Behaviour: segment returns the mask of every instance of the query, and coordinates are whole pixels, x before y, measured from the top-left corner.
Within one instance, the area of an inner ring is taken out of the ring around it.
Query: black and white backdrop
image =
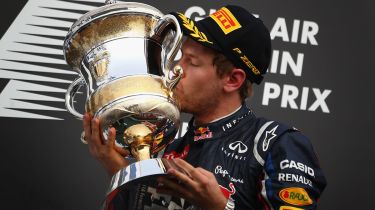
[[[372,191],[375,187],[373,179],[375,145],[372,132],[375,126],[371,119],[375,116],[373,87],[375,76],[374,62],[375,32],[375,3],[369,0],[351,1],[303,1],[291,0],[277,1],[273,0],[221,1],[177,1],[173,0],[157,1],[140,1],[155,6],[163,12],[180,11],[192,18],[198,19],[229,3],[243,6],[253,13],[260,16],[271,31],[273,49],[273,57],[269,72],[263,83],[255,88],[255,94],[250,103],[256,114],[287,123],[301,129],[312,141],[328,180],[328,185],[321,198],[319,208],[323,210],[340,209],[372,209]],[[17,0],[1,2],[0,13],[0,120],[1,124],[0,159],[0,207],[5,210],[15,209],[84,210],[98,209],[109,182],[109,178],[98,163],[89,155],[87,147],[80,142],[81,123],[65,111],[64,96],[66,89],[76,75],[64,62],[62,47],[63,40],[71,24],[84,13],[102,4],[105,0]]]

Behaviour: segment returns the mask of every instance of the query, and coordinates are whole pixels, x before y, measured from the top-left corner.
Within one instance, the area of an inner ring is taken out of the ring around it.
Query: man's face
[[[182,57],[178,63],[183,69],[183,75],[176,88],[175,92],[180,102],[181,108],[183,112],[190,113],[194,115],[198,115],[202,113],[206,113],[212,110],[216,105],[222,93],[222,79],[220,79],[216,72],[216,68],[213,64],[213,60],[214,56],[213,51],[188,38],[184,43],[182,49]]]

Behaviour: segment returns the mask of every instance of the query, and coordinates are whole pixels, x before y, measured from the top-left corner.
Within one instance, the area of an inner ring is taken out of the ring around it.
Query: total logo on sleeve
[[[296,187],[291,187],[293,188],[288,188],[282,189],[279,193],[279,197],[286,203],[298,206],[302,206],[309,205],[313,203],[311,198],[309,196],[305,189]]]

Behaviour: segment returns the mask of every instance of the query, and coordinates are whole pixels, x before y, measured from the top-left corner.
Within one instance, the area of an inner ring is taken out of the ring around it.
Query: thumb
[[[126,157],[129,155],[130,155],[130,151],[128,149],[122,148],[119,147],[115,145],[114,148],[120,155],[121,153],[121,156]]]
[[[107,145],[108,149],[112,149],[112,148],[122,156],[125,157],[129,155],[130,154],[129,150],[125,149],[126,148],[121,148],[116,145],[116,129],[112,127],[112,128],[109,129],[108,136]]]

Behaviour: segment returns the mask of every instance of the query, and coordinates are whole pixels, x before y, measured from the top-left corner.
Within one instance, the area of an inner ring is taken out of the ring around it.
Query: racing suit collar
[[[247,117],[255,117],[253,111],[244,104],[242,106],[233,113],[227,116],[225,116],[207,124],[200,125],[198,126],[194,125],[194,118],[191,119],[189,123],[189,128],[188,130],[193,133],[191,134],[194,136],[193,141],[196,142],[201,142],[203,141],[216,139],[220,137],[226,133],[226,131],[234,129],[241,120]]]
[[[213,123],[228,117],[232,115],[238,111],[239,110],[240,110],[243,105],[240,106],[235,110],[227,115],[223,116],[211,121],[209,124]],[[193,126],[195,126],[196,128],[195,120],[193,120]]]

